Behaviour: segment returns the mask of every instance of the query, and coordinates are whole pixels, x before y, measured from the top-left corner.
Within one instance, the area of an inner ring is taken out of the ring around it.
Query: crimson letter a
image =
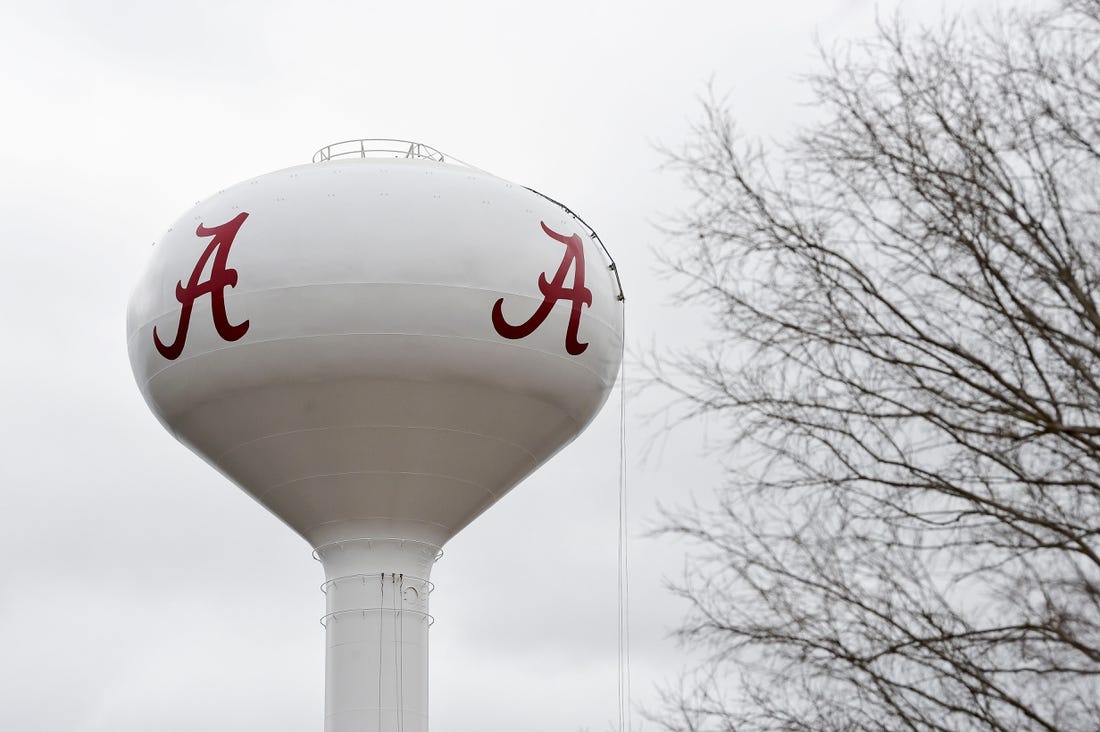
[[[584,285],[585,272],[583,242],[577,234],[567,236],[551,230],[544,222],[540,222],[544,233],[566,246],[562,260],[551,282],[544,273],[539,276],[538,286],[544,300],[527,321],[519,325],[512,325],[504,319],[502,306],[504,298],[497,299],[492,312],[492,322],[497,332],[505,338],[516,339],[528,336],[546,320],[558,300],[569,300],[572,304],[565,339],[566,351],[571,355],[579,355],[587,349],[588,343],[579,342],[578,335],[582,305],[592,306],[592,292]],[[574,270],[573,287],[567,287],[565,283],[571,266]]]
[[[167,359],[174,360],[180,356],[184,347],[194,303],[197,298],[207,294],[211,296],[211,312],[216,331],[225,341],[236,341],[247,332],[249,325],[248,319],[236,325],[230,323],[226,312],[224,287],[235,287],[238,280],[237,270],[227,267],[227,259],[230,248],[240,227],[249,215],[243,211],[233,219],[221,225],[209,228],[200,224],[196,230],[197,237],[213,237],[196,264],[187,285],[179,281],[176,287],[176,299],[183,305],[175,339],[170,345],[165,345],[160,339],[155,326],[153,332],[153,339],[158,352]],[[205,267],[212,255],[214,257],[209,279],[199,282]]]

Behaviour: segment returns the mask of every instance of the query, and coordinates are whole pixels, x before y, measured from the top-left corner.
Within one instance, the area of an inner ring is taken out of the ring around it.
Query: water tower
[[[613,266],[593,232],[560,204],[519,185],[447,158],[426,145],[390,140],[354,141],[327,146],[308,163],[241,182],[193,206],[159,240],[128,304],[128,350],[135,378],[152,412],[172,434],[306,539],[324,568],[326,659],[325,731],[426,732],[430,571],[444,543],[580,433],[602,407],[620,368],[623,331],[621,292]]]

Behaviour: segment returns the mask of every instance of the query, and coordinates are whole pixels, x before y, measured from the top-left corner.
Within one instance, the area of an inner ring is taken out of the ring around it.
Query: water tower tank
[[[618,278],[593,233],[564,207],[530,190],[450,159],[423,144],[357,140],[324,147],[311,163],[248,179],[193,206],[157,243],[129,303],[127,327],[130,361],[143,397],[166,429],[306,539],[325,569],[326,731],[424,732],[427,728],[427,651],[429,574],[443,544],[580,433],[605,402],[620,366],[623,326]]]

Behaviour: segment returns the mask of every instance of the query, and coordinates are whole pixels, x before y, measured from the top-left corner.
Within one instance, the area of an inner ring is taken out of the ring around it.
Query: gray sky
[[[21,3],[0,0],[0,221],[2,225],[0,319],[8,345],[1,360],[0,480],[0,729],[129,732],[238,729],[283,732],[322,728],[323,660],[321,572],[304,542],[171,438],[149,414],[131,377],[124,340],[124,306],[153,240],[195,201],[244,178],[307,161],[325,143],[361,136],[415,139],[566,202],[596,229],[620,264],[626,294],[628,343],[692,344],[706,333],[698,315],[670,305],[670,284],[655,275],[653,249],[664,244],[654,224],[688,201],[675,175],[661,171],[656,141],[674,145],[686,137],[708,78],[726,90],[746,133],[779,137],[810,113],[795,76],[815,67],[814,34],[828,42],[869,32],[877,10],[870,0],[825,0],[523,3],[165,2],[115,0]],[[618,395],[583,436],[452,541],[432,574],[431,718],[434,732],[609,730],[616,719],[616,506]],[[683,546],[644,536],[657,522],[656,507],[703,498],[721,481],[717,456],[705,452],[703,428],[691,425],[661,439],[646,458],[641,449],[656,436],[653,402],[628,404],[633,685],[635,706],[656,708],[655,687],[673,682],[691,659],[667,637],[681,610],[661,585],[683,567]],[[942,6],[913,0],[901,3],[907,17],[934,20]],[[958,0],[952,7],[996,6],[995,0]]]

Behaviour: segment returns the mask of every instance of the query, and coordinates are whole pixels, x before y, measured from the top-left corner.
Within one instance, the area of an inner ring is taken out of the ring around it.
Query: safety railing
[[[364,158],[375,157],[425,159],[437,162],[458,162],[447,158],[443,153],[427,145],[414,141],[386,138],[368,138],[364,139],[349,140],[333,143],[322,148],[313,155],[312,162],[317,163],[339,158],[354,157]]]

